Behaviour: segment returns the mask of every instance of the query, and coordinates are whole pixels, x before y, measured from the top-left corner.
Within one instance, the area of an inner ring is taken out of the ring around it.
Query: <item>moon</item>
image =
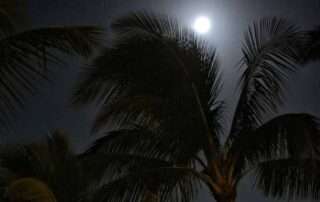
[[[211,28],[211,23],[209,18],[204,16],[201,16],[197,17],[194,21],[193,28],[195,31],[196,32],[200,34],[205,34],[209,32]]]

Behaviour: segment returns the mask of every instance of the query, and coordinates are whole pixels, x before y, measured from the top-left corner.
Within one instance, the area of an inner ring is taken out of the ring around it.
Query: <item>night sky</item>
[[[221,60],[225,86],[223,96],[227,101],[229,111],[231,115],[235,95],[235,86],[239,73],[236,65],[241,56],[241,43],[244,33],[251,22],[265,16],[277,16],[286,18],[306,29],[313,28],[316,24],[320,25],[320,0],[29,0],[28,12],[30,17],[30,26],[35,27],[53,25],[98,25],[107,29],[111,20],[132,11],[143,10],[152,11],[156,13],[165,13],[176,17],[187,26],[191,26],[192,22],[196,16],[203,15],[210,17],[213,25],[210,33],[204,36],[209,42],[217,48]],[[93,137],[89,133],[95,108],[91,107],[81,110],[71,108],[69,100],[74,82],[81,67],[90,61],[75,59],[68,59],[65,66],[60,67],[59,73],[55,74],[53,83],[43,86],[38,95],[29,99],[26,109],[18,115],[18,120],[15,124],[15,134],[1,137],[4,142],[24,142],[44,137],[49,130],[56,128],[63,128],[70,133],[73,145],[79,151],[87,145]],[[308,112],[320,116],[320,82],[318,78],[320,74],[320,64],[315,63],[303,67],[293,76],[287,96],[288,101],[281,111],[285,112]],[[240,188],[238,201],[262,201],[276,201],[271,199],[267,199],[257,191],[251,192],[251,188],[247,179]],[[199,201],[209,201],[205,193],[200,196]]]

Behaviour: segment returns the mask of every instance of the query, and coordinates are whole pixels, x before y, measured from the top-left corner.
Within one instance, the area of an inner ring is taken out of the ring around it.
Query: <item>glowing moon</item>
[[[204,34],[209,32],[211,28],[211,23],[209,19],[210,18],[208,18],[204,16],[200,16],[202,17],[197,17],[194,22],[193,27],[193,28],[196,32],[200,34]]]

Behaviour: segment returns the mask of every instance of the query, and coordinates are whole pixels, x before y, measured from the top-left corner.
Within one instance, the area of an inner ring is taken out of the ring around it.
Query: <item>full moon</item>
[[[211,28],[211,23],[208,17],[202,16],[201,17],[197,17],[194,22],[193,27],[193,28],[196,32],[200,34],[204,34],[209,32]]]

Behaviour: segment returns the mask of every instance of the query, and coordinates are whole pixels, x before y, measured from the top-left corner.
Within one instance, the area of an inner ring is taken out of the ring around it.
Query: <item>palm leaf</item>
[[[108,180],[113,180],[118,177],[139,171],[141,169],[152,169],[162,167],[166,167],[173,166],[173,163],[165,160],[161,160],[160,158],[152,158],[141,154],[127,153],[100,152],[95,154],[91,155],[86,154],[85,156],[81,155],[81,159],[86,169],[90,170],[91,174],[89,174],[92,181],[101,182]]]
[[[113,22],[112,26],[113,30],[121,37],[128,38],[139,36],[137,37],[156,38],[167,38],[167,37],[181,41],[186,42],[190,40],[190,38],[196,38],[195,33],[185,27],[181,26],[177,19],[164,15],[157,15],[152,13],[146,12],[134,12]]]
[[[139,120],[139,117],[143,117],[145,118],[138,123],[137,121],[136,124],[143,125],[148,125],[149,128],[151,128],[155,121],[163,119],[167,116],[170,112],[173,113],[177,111],[177,109],[172,109],[172,104],[169,99],[165,100],[161,96],[140,95],[136,96],[135,95],[131,96],[125,96],[118,100],[114,101],[109,101],[110,104],[106,104],[101,108],[96,117],[94,122],[93,131],[96,132],[104,128],[121,126],[121,128],[122,123],[129,123],[133,120]],[[169,111],[171,109],[174,111]]]
[[[179,201],[186,202],[191,200],[195,197],[200,185],[200,179],[198,175],[194,173],[194,171],[190,169],[170,167],[162,167],[164,168],[147,169],[143,169],[138,172],[132,173],[119,178],[107,183],[100,188],[98,190],[94,196],[94,201],[104,201],[106,200],[115,202],[126,201],[142,201],[146,196],[150,195],[150,192],[157,197],[159,201],[169,201],[167,202]]]
[[[47,62],[55,62],[59,61],[56,56],[59,52],[71,54],[79,54],[85,56],[91,55],[93,47],[97,45],[98,40],[97,36],[101,33],[99,29],[94,27],[52,27],[28,31],[5,37],[0,40],[0,56],[1,60],[0,65],[0,94],[1,98],[0,105],[2,115],[1,117],[1,121],[4,125],[8,124],[8,119],[12,119],[12,112],[23,106],[25,96],[35,92],[36,87],[34,81],[36,80],[47,79]]]
[[[190,147],[191,141],[193,140],[186,139],[186,137],[177,138],[177,134],[173,134],[168,131],[155,131],[149,130],[145,128],[138,127],[131,129],[124,129],[112,131],[105,136],[95,141],[91,146],[83,155],[86,156],[92,156],[96,155],[100,152],[107,153],[125,153],[129,154],[142,155],[146,157],[152,158],[165,159],[175,163],[180,164],[187,165],[193,167],[196,163],[198,161],[196,157],[198,151],[198,147]]]
[[[249,29],[245,36],[244,46],[242,50],[244,56],[241,61],[242,73],[240,83],[241,91],[239,100],[234,117],[231,134],[228,141],[232,141],[239,134],[235,131],[241,131],[242,128],[246,129],[254,128],[261,124],[266,113],[272,113],[276,112],[283,99],[284,82],[287,80],[289,73],[296,69],[296,64],[300,62],[302,55],[301,51],[306,39],[304,33],[297,27],[283,19],[273,18],[266,18],[254,23]]]
[[[293,158],[314,157],[318,155],[320,142],[319,123],[317,118],[308,114],[284,114],[286,115],[279,116],[267,122],[254,131],[243,131],[243,134],[234,142],[232,150],[241,159],[247,160],[249,164],[254,165],[260,161],[271,160],[279,158]]]
[[[119,129],[112,131],[108,132],[105,136],[98,139],[89,147],[83,155],[85,156],[90,155],[94,155],[99,152],[107,153],[111,152],[122,153],[131,153],[131,152],[143,154],[149,150],[151,142],[155,144],[155,141],[157,141],[157,137],[156,133],[149,130],[145,128],[136,127],[131,129]]]
[[[269,161],[264,162],[259,164],[255,169],[256,181],[257,187],[263,191],[267,196],[271,196],[277,198],[295,199],[299,199],[312,198],[316,200],[319,199],[320,193],[320,183],[319,179],[320,175],[319,170],[320,163],[319,160],[313,159],[301,159],[290,158],[286,159],[280,159]]]

